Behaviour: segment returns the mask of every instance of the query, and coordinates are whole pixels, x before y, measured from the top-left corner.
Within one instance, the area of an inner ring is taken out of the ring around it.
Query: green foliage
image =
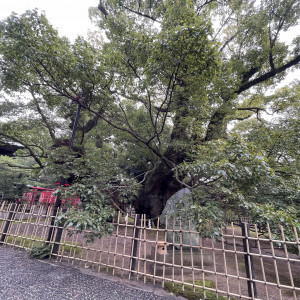
[[[33,247],[29,250],[28,251],[29,258],[31,258],[44,259],[49,258],[51,252],[50,247],[48,244],[42,243],[41,244],[37,244],[33,245]]]
[[[221,139],[214,141],[208,142],[199,146],[192,155],[192,162],[186,162],[181,165],[180,170],[184,176],[194,184],[195,188],[203,190],[203,198],[213,198],[218,201],[225,200],[243,199],[246,196],[252,195],[249,192],[250,187],[255,187],[261,182],[262,178],[272,178],[273,172],[269,166],[268,161],[264,154],[252,144],[247,142],[236,135],[232,135],[227,140]],[[255,195],[255,188],[252,193]]]
[[[113,162],[107,162],[101,158],[101,149],[92,153],[87,153],[84,157],[76,158],[76,153],[72,152],[65,146],[60,149],[55,150],[51,153],[52,161],[47,165],[46,172],[56,174],[57,177],[72,178],[72,185],[67,189],[63,187],[59,189],[58,193],[59,197],[66,198],[77,196],[80,198],[80,202],[79,207],[69,209],[66,213],[57,218],[57,223],[66,227],[73,227],[80,232],[83,231],[92,231],[85,234],[88,241],[92,241],[95,237],[99,237],[112,232],[113,226],[109,221],[114,217],[115,211],[118,207],[118,203],[131,201],[132,197],[136,195],[139,187],[136,181],[127,177],[117,165],[112,166]],[[63,164],[56,163],[63,160]]]
[[[298,209],[291,205],[287,206],[281,203],[281,207],[277,204],[264,204],[244,203],[243,207],[246,208],[246,211],[251,214],[254,222],[259,226],[260,230],[268,233],[268,232],[269,228],[273,238],[274,240],[291,241],[296,242],[296,233],[299,237],[300,231],[300,221],[299,209]],[[287,245],[287,248],[292,252],[299,254],[299,248],[295,245]],[[277,243],[281,248],[285,245],[282,243]],[[270,225],[268,230],[267,224]]]
[[[296,186],[292,189],[288,187],[274,171],[270,166],[272,164],[264,153],[252,143],[246,141],[236,135],[232,135],[226,140],[219,140],[207,143],[198,147],[192,157],[192,162],[186,162],[182,164],[180,169],[181,175],[193,183],[193,201],[192,206],[195,217],[195,221],[205,232],[210,228],[215,228],[209,235],[216,235],[222,226],[222,216],[224,208],[231,208],[235,210],[237,214],[244,212],[250,213],[256,222],[265,226],[269,222],[276,235],[278,232],[278,225],[284,225],[287,238],[294,238],[293,227],[299,228],[299,217],[297,201],[299,194]]]
[[[180,218],[184,220],[190,220],[192,224],[196,224],[196,228],[199,232],[201,237],[206,237],[215,238],[220,235],[221,229],[224,225],[223,218],[223,212],[218,205],[217,201],[208,201],[202,197],[203,195],[201,190],[194,190],[192,196],[187,198],[183,197],[177,204],[177,208],[180,213]]]
[[[184,285],[184,290],[181,288],[183,288],[182,284],[175,283],[169,282],[165,282],[164,284],[164,288],[169,292],[174,294],[177,296],[182,296],[187,299],[191,300],[204,299],[204,293],[203,289],[198,287],[195,288],[195,292],[193,287],[189,285]],[[228,299],[225,297],[221,296],[217,296],[214,292],[206,290],[206,297],[205,299],[211,299],[209,300],[218,299]],[[205,287],[211,288],[215,287],[215,286],[214,282],[207,280],[205,282]],[[194,284],[199,286],[203,286],[203,285],[202,281],[196,280]],[[192,283],[194,282],[188,281],[188,283]],[[232,299],[234,298],[229,298]]]
[[[259,183],[255,187],[257,190],[257,196],[247,197],[242,203],[241,207],[251,214],[255,222],[259,223],[263,230],[266,230],[266,224],[269,223],[271,228],[271,232],[275,234],[276,238],[282,239],[280,225],[284,227],[287,240],[294,240],[294,226],[299,232],[299,212],[300,198],[299,189],[300,185],[299,178],[299,124],[299,83],[295,82],[293,86],[279,89],[272,95],[263,97],[263,101],[270,104],[270,111],[276,113],[271,122],[259,122],[258,120],[250,119],[242,122],[235,127],[235,132],[243,136],[249,142],[255,144],[258,149],[263,149],[269,166],[272,170],[274,176],[268,177],[262,177]]]
[[[20,198],[26,189],[26,185],[32,182],[32,178],[30,173],[28,170],[26,171],[17,167],[13,168],[13,169],[8,166],[11,165],[17,165],[15,166],[21,165],[21,159],[15,159],[5,156],[0,156],[0,190],[1,198],[7,200],[15,201],[15,200]]]

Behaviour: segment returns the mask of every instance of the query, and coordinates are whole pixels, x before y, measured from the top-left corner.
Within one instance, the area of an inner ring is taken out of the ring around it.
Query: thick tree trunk
[[[151,217],[155,217],[160,215],[168,199],[181,188],[181,186],[178,181],[174,178],[172,170],[163,163],[162,162],[150,177],[146,180],[139,198],[137,209],[139,213],[145,213]]]
[[[183,186],[178,182],[174,176],[173,168],[173,164],[177,165],[184,161],[186,157],[186,147],[176,145],[176,143],[184,145],[184,143],[189,144],[190,139],[188,135],[186,126],[181,122],[181,118],[188,115],[188,110],[183,106],[180,111],[175,115],[173,130],[170,139],[170,145],[163,156],[167,159],[162,161],[156,170],[149,176],[145,182],[136,207],[139,213],[146,213],[148,216],[153,217],[159,216],[165,206],[168,199]],[[179,105],[183,103],[186,99],[180,97]]]
[[[224,104],[218,109],[215,112],[212,116],[208,125],[206,135],[204,140],[206,141],[210,141],[216,139],[222,138],[226,138],[227,134],[226,132],[227,126],[226,118],[231,111],[230,102],[224,102]]]
[[[181,188],[183,188],[182,184],[179,183],[174,176],[173,165],[166,162],[161,162],[157,169],[148,177],[144,184],[143,189],[139,197],[136,207],[137,211],[142,214],[145,213],[152,218],[160,215],[164,208],[168,199]],[[188,136],[186,128],[181,124],[180,119],[182,116],[182,111],[181,114],[176,116],[173,129],[171,136],[171,143],[165,154],[165,157],[176,165],[180,164],[186,159],[187,155],[186,151],[191,150],[191,146],[196,142],[200,143],[202,141],[191,141],[191,138]],[[229,112],[229,105],[225,102],[212,116],[206,132],[206,136],[202,142],[226,137],[226,130],[227,126],[226,117]],[[173,142],[181,142],[178,144],[183,144],[185,143],[190,146],[184,147],[178,147],[174,146]]]

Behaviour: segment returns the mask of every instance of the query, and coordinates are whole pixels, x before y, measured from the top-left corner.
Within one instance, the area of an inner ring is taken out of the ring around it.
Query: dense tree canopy
[[[136,203],[138,210],[154,217],[160,214],[168,198],[181,187],[190,187],[193,191],[193,214],[197,222],[214,215],[216,219],[225,207],[259,216],[259,211],[276,213],[289,206],[290,224],[297,225],[297,208],[299,204],[299,83],[274,91],[277,84],[285,78],[289,70],[300,67],[300,38],[296,35],[289,46],[280,38],[298,23],[300,5],[299,1],[250,1],[160,0],[142,1],[122,0],[102,1],[99,8],[90,8],[91,18],[106,35],[105,42],[95,36],[87,41],[80,37],[73,43],[59,36],[45,16],[34,10],[19,16],[14,14],[0,23],[0,76],[3,95],[1,107],[0,139],[3,144],[16,144],[23,147],[16,153],[32,157],[35,164],[31,167],[43,169],[42,174],[54,169],[48,154],[58,142],[69,137],[75,119],[76,103],[80,103],[82,110],[74,148],[86,168],[100,161],[105,170],[111,169],[102,183],[90,181],[90,187],[114,181],[123,186],[122,180],[138,179],[142,184]],[[78,174],[74,183],[81,183],[82,174]],[[60,147],[60,153],[68,153],[65,147]],[[83,92],[84,100],[76,96]]]

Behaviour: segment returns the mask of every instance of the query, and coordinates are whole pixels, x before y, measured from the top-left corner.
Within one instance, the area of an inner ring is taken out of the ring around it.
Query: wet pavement
[[[180,297],[176,297],[171,295],[159,287],[148,285],[135,281],[124,280],[118,277],[109,276],[104,273],[98,273],[53,261],[45,260],[29,259],[27,255],[26,251],[9,248],[10,247],[0,246],[0,299],[7,300],[67,300],[71,299],[84,300],[102,299],[105,300],[117,300],[121,299],[132,300],[140,299],[145,300],[174,300],[185,299]]]

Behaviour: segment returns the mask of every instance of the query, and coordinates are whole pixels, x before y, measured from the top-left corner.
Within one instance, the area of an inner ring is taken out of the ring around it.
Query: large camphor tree
[[[43,130],[47,131],[48,143],[69,133],[76,112],[71,103],[82,101],[76,95],[82,91],[86,100],[81,103],[83,111],[76,142],[82,154],[98,149],[102,160],[105,148],[105,158],[130,176],[138,179],[142,184],[137,201],[137,210],[154,217],[160,214],[168,198],[182,187],[189,187],[194,191],[191,203],[193,215],[199,224],[205,225],[205,220],[214,219],[217,224],[224,209],[250,210],[254,216],[268,216],[269,220],[291,218],[290,223],[296,224],[299,186],[299,143],[298,124],[299,85],[296,81],[289,87],[274,91],[276,87],[287,75],[288,71],[298,67],[300,60],[300,38],[291,30],[299,23],[300,1],[216,1],[168,0],[160,1],[102,0],[98,7],[90,8],[90,16],[107,37],[101,41],[95,36],[86,41],[80,37],[72,44],[65,38],[61,38],[44,16],[33,10],[21,16],[12,15],[1,23],[1,42],[0,46],[1,64],[1,88],[7,93],[26,92],[31,95],[30,107],[38,117],[29,122],[41,122]],[[23,141],[24,151],[33,157],[38,165],[42,150]],[[1,129],[0,135],[6,141],[15,136]],[[294,35],[288,45],[281,37]],[[7,122],[1,126],[12,130],[13,122]]]

